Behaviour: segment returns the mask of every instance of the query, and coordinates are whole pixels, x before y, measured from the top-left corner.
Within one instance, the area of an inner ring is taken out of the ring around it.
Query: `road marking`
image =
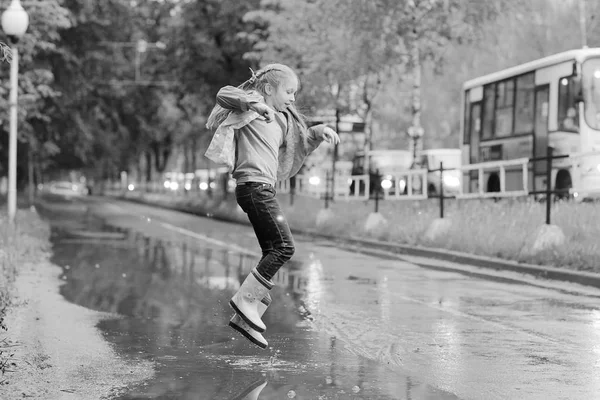
[[[225,242],[217,239],[182,228],[176,226],[165,222],[158,223],[165,228],[185,235],[191,237],[213,244],[227,248],[243,254],[254,256],[260,256],[255,252],[247,249],[232,243]]]
[[[238,252],[244,254],[256,257],[261,256],[257,252],[249,250],[243,247],[237,245],[233,243],[226,242],[182,228],[176,226],[168,223],[162,222],[157,223],[165,228],[182,234],[197,239],[219,246],[227,248]],[[139,216],[145,219],[154,221],[154,218],[150,218],[142,214],[135,213]],[[120,205],[114,205],[121,210],[124,210]]]

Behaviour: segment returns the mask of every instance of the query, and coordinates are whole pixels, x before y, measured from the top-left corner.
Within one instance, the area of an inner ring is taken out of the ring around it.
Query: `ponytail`
[[[291,68],[282,64],[270,64],[255,73],[250,67],[251,77],[237,87],[247,92],[255,91],[264,96],[266,83],[274,87],[278,87],[282,80],[287,77],[292,76],[299,80],[297,76]],[[207,121],[206,127],[211,130],[216,130],[221,123],[228,117],[232,110],[227,110],[217,104],[212,110]],[[303,117],[299,113],[294,104],[287,107],[296,121],[306,130],[306,124]]]

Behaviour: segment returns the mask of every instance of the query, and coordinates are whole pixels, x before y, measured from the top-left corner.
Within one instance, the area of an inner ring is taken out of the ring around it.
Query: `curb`
[[[370,248],[400,255],[416,256],[439,260],[499,271],[510,271],[525,274],[544,279],[564,281],[600,289],[600,275],[588,272],[567,270],[554,267],[535,265],[515,262],[506,260],[441,249],[406,245],[353,237],[339,237],[313,232],[298,232],[313,237],[317,237],[344,244]],[[442,269],[452,269],[444,267]]]
[[[336,236],[308,230],[292,229],[292,233],[312,238],[323,239],[342,244],[387,252],[399,255],[406,255],[423,257],[499,271],[509,271],[526,274],[538,278],[569,282],[600,289],[600,274],[563,269],[554,267],[520,263],[491,257],[481,256],[456,251],[420,246],[413,246],[351,236]],[[135,199],[118,196],[105,196],[121,200],[174,210],[199,216],[207,217],[207,213],[184,206],[166,206],[139,199]],[[248,223],[224,216],[212,214],[210,218],[221,221],[248,225]],[[443,267],[448,270],[452,268]]]

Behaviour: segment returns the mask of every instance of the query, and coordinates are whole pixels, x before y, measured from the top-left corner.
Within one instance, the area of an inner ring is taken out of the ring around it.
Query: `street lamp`
[[[9,145],[8,197],[7,201],[8,207],[8,215],[9,223],[14,224],[16,209],[16,169],[17,147],[17,118],[18,68],[18,51],[16,45],[20,37],[24,35],[28,27],[29,21],[29,17],[27,13],[20,4],[20,0],[12,0],[10,6],[3,12],[1,20],[2,28],[10,40],[12,56],[10,76],[10,122]]]

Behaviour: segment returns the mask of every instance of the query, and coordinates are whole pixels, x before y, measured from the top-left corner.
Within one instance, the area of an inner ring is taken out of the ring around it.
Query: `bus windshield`
[[[583,62],[582,73],[582,80],[585,111],[585,118],[588,125],[593,129],[600,130],[600,58],[593,58]]]

